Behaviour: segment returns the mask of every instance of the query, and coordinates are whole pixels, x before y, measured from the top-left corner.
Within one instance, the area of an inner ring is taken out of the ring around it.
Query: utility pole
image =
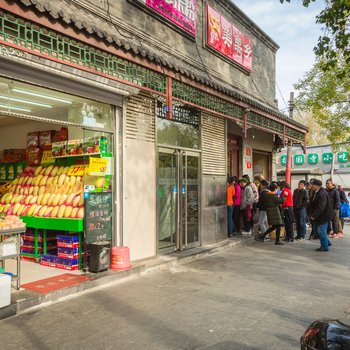
[[[291,174],[292,162],[291,153],[292,149],[292,145],[291,141],[288,140],[287,143],[287,154],[286,173],[286,177],[285,179],[287,183],[291,184]],[[293,119],[294,103],[294,92],[290,92],[289,111],[289,116],[292,120]]]

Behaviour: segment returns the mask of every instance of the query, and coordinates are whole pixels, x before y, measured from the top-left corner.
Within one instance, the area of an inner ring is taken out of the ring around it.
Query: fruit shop
[[[77,95],[79,90],[71,88],[52,89],[0,76],[0,234],[0,269],[23,283],[62,273],[62,269],[77,272],[88,269],[90,262],[89,247],[93,244],[101,244],[106,247],[111,247],[115,240],[115,205],[116,191],[115,174],[117,166],[115,152],[115,132],[118,106],[107,103],[109,96],[102,98],[103,102],[90,99],[92,95],[85,86],[83,97]]]

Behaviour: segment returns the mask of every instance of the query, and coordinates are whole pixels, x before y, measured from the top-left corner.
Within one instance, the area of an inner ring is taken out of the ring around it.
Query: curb
[[[12,293],[12,298],[11,305],[0,309],[0,320],[15,316],[52,303],[61,301],[70,297],[75,297],[83,293],[93,292],[97,289],[105,288],[128,279],[138,277],[146,273],[151,273],[157,271],[166,270],[172,267],[188,263],[232,247],[246,245],[255,241],[250,237],[240,237],[230,239],[202,247],[193,248],[188,250],[136,261],[130,269],[121,271],[110,270],[96,274],[88,273],[84,275],[93,279],[77,285],[58,290],[45,294],[41,294],[23,289],[17,293]]]

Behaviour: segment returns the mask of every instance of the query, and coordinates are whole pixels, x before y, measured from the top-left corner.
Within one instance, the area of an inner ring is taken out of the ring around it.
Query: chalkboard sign
[[[87,244],[101,241],[111,240],[112,236],[112,193],[108,192],[98,192],[94,193],[89,193],[85,201],[85,239]]]

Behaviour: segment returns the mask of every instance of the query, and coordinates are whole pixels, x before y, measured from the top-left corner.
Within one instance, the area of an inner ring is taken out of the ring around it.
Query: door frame
[[[176,217],[175,216],[176,224],[176,245],[173,247],[159,249],[159,222],[158,220],[159,206],[158,193],[156,199],[156,245],[157,255],[169,254],[173,252],[187,250],[201,245],[201,188],[202,190],[201,181],[201,151],[179,147],[173,147],[158,145],[157,148],[157,168],[156,191],[158,192],[159,184],[159,153],[163,153],[172,154],[176,152],[184,152],[188,155],[197,156],[199,161],[198,164],[198,240],[185,246],[183,241],[185,234],[183,225],[181,225],[181,218],[182,214],[180,197],[181,191],[181,186],[180,186],[182,166],[178,165],[180,157],[177,158],[176,181],[178,189],[177,190]],[[187,229],[187,219],[185,225]]]

